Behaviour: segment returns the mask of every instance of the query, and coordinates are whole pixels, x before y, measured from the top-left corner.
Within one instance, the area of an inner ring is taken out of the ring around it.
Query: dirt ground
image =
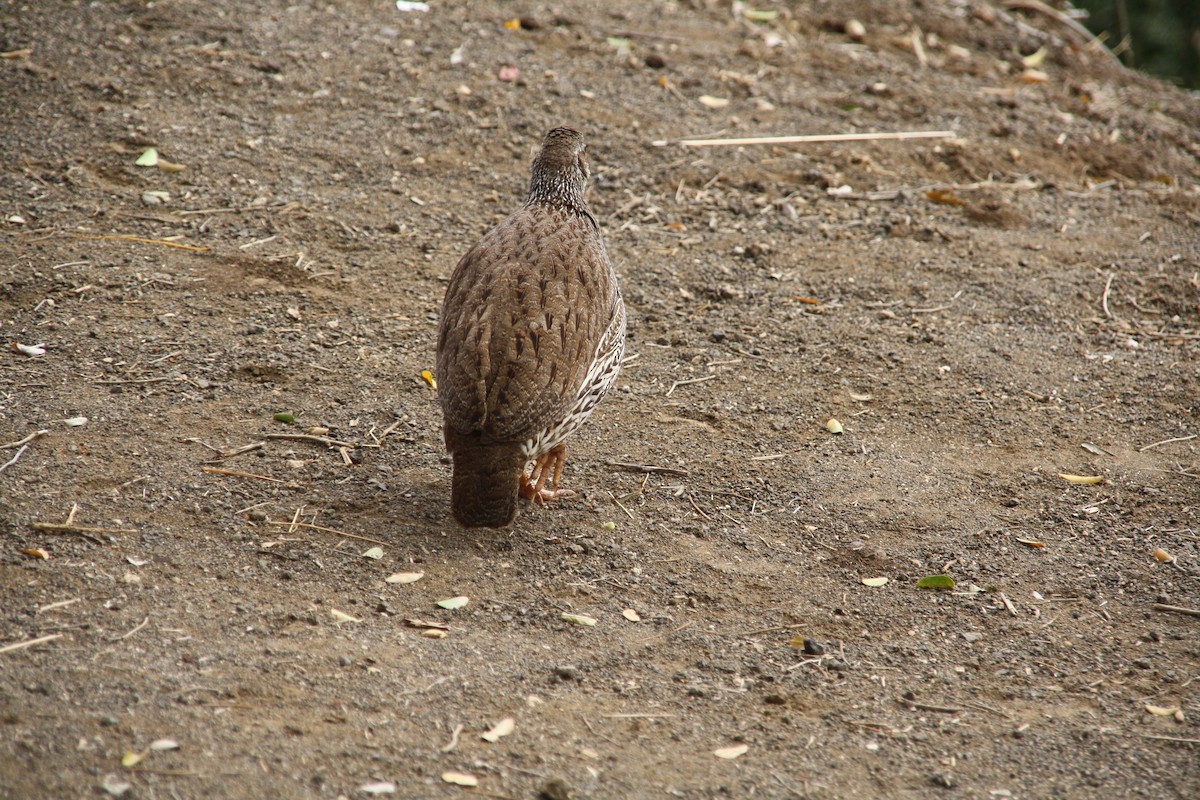
[[[1200,796],[1200,619],[1200,499],[1200,98],[1120,69],[1049,16],[975,2],[555,2],[437,2],[425,13],[389,2],[62,1],[0,4],[0,326],[0,798],[355,798],[388,791],[411,798],[1180,798]],[[557,123],[586,133],[595,177],[588,198],[605,231],[631,314],[625,366],[616,388],[573,440],[564,480],[578,497],[523,511],[512,529],[469,533],[452,523],[439,409],[427,381],[444,283],[465,248],[523,200],[532,148]],[[651,143],[682,138],[946,130],[954,139],[697,148]],[[917,580],[940,573],[958,581],[954,591],[919,589]],[[513,730],[493,742],[480,737],[508,717]],[[469,773],[477,788],[448,783],[443,773]],[[134,165],[151,145],[165,164]]]

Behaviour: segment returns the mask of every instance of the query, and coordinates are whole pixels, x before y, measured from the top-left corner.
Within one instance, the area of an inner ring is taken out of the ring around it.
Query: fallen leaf
[[[133,767],[142,761],[149,751],[143,751],[139,752],[133,751],[128,751],[121,757],[121,765],[124,767]]]
[[[631,44],[631,40],[627,38],[613,36],[615,37],[608,37],[605,42],[616,49],[621,50],[623,49],[628,50]]]
[[[563,612],[559,617],[563,620],[575,624],[585,626],[595,626],[597,623],[597,619],[588,616]]]
[[[865,586],[872,587],[881,587],[887,584],[890,580],[886,577],[872,577],[870,578],[862,578],[861,581]]]
[[[103,790],[108,794],[115,797],[119,797],[125,794],[131,788],[131,784],[122,780],[116,775],[110,774],[105,776],[100,785]]]
[[[826,428],[830,434],[842,434],[844,430],[842,424],[835,418],[830,418],[826,424]]]
[[[89,421],[87,416],[77,416],[63,420],[64,424],[70,427],[79,427],[84,425]]]
[[[616,526],[616,522],[608,521],[602,524],[601,527],[603,530],[610,531],[615,530]]]
[[[1151,714],[1157,716],[1174,716],[1180,709],[1178,706],[1168,707],[1147,704],[1144,709]]]
[[[816,298],[805,296],[797,296],[793,298],[798,302],[804,304],[817,306],[822,305],[822,301]]]
[[[442,772],[441,778],[444,782],[456,785],[470,787],[474,787],[478,785],[478,779],[469,774],[451,771]]]
[[[429,12],[430,6],[424,2],[413,2],[409,0],[397,0],[396,5],[398,10],[402,12],[410,12],[414,11],[423,12]]]
[[[512,733],[515,728],[515,720],[510,717],[506,717],[498,722],[493,728],[481,735],[483,740],[493,743],[497,742],[499,739]]]
[[[46,351],[44,344],[30,345],[26,345],[15,342],[12,346],[14,350],[30,357],[44,355]]]
[[[730,103],[729,99],[717,97],[709,95],[701,95],[698,99],[701,104],[709,108],[717,109],[727,107]]]
[[[772,10],[759,10],[748,8],[742,10],[743,17],[752,22],[767,22],[774,21],[778,16],[778,11]]]
[[[395,793],[396,787],[395,783],[387,781],[364,784],[358,787],[358,791],[364,793],[377,795],[382,794],[391,794]]]
[[[48,552],[41,548],[25,548],[20,550],[21,553],[32,558],[45,559],[49,559],[49,555]]]
[[[421,373],[421,378],[432,388],[436,390],[437,386],[436,380],[432,372],[428,370],[423,370]]]
[[[165,751],[179,749],[180,747],[179,743],[175,740],[171,738],[162,738],[154,741],[149,745],[149,749],[153,751]]]
[[[1091,453],[1098,455],[1110,455],[1112,454],[1100,447],[1091,443],[1086,442],[1081,444],[1081,447]]]
[[[1033,69],[1025,69],[1018,77],[1023,81],[1029,83],[1044,83],[1049,81],[1049,75],[1044,71]]]
[[[640,616],[633,608],[626,608],[621,613],[624,618],[631,622],[640,622],[642,618]]]
[[[185,170],[186,169],[185,165],[167,161],[160,158],[156,165],[161,171],[169,173],[177,173]]]
[[[730,760],[738,758],[749,750],[749,746],[744,744],[720,748],[713,751],[713,754],[719,758]]]
[[[290,424],[294,424],[295,420],[295,415],[291,412],[278,412],[273,415],[273,420],[279,422]]]
[[[361,622],[361,619],[352,616],[336,609],[331,609],[331,615],[339,622],[352,622],[356,623]]]
[[[1088,485],[1099,484],[1104,481],[1103,476],[1087,476],[1059,473],[1060,477],[1072,484]]]
[[[458,596],[441,600],[436,603],[439,607],[449,610],[454,610],[459,609],[468,604],[469,600],[468,596]]]
[[[955,588],[955,581],[950,576],[938,574],[924,577],[918,580],[916,584],[917,588],[923,588],[939,590],[947,590]]]
[[[400,572],[388,576],[384,581],[391,584],[409,584],[418,581],[426,574],[422,572]]]
[[[519,17],[507,20],[503,23],[503,28],[510,30],[517,30],[521,29],[521,22]]]
[[[430,628],[419,631],[418,635],[424,638],[437,639],[442,639],[448,636],[448,631],[434,628]]]
[[[1016,541],[1031,547],[1038,548],[1044,548],[1045,546],[1043,542],[1031,539],[1018,538]]]
[[[1164,563],[1175,561],[1175,557],[1165,550],[1161,548],[1155,548],[1152,552],[1153,557],[1158,561]]]
[[[150,147],[145,149],[135,161],[135,165],[141,167],[152,167],[157,165],[158,161],[158,154],[156,148]]]
[[[961,206],[965,204],[963,200],[959,198],[950,190],[931,190],[926,193],[926,198],[930,201],[939,204],[955,206]]]
[[[1049,53],[1044,46],[1033,53],[1029,55],[1022,57],[1021,61],[1026,68],[1035,68],[1041,65]]]
[[[410,627],[448,630],[449,626],[444,622],[426,620],[419,618],[404,618],[401,622]]]
[[[852,400],[859,402],[867,402],[872,400],[873,396],[868,393],[863,394],[852,392],[850,392],[849,395]]]
[[[384,552],[382,548],[378,546],[370,548],[362,553],[362,557],[370,559],[378,560],[383,558]]]

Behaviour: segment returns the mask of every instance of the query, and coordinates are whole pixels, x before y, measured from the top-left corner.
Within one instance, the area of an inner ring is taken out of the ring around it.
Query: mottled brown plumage
[[[515,518],[518,494],[541,501],[570,493],[559,486],[567,436],[581,424],[615,381],[624,347],[625,309],[597,222],[583,198],[589,172],[582,135],[566,127],[549,130],[532,165],[529,195],[523,207],[491,230],[462,258],[451,276],[442,309],[437,356],[438,397],[443,410],[445,443],[453,458],[452,512],[461,525],[501,527]]]

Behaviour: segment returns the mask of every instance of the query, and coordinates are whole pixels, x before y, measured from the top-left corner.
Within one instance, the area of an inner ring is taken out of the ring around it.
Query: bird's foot
[[[559,488],[561,475],[565,461],[565,446],[560,444],[537,459],[528,473],[521,476],[520,493],[522,497],[543,505],[550,500],[571,497],[577,494],[572,490]],[[552,483],[553,489],[547,485]]]

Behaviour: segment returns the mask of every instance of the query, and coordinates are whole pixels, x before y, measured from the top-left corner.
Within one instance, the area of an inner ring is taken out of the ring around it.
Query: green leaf
[[[458,596],[442,600],[441,600],[436,603],[439,607],[449,610],[456,610],[465,606],[469,601],[468,597],[464,596]]]
[[[143,167],[150,167],[155,166],[158,162],[158,154],[155,148],[151,147],[144,150],[142,154],[134,162],[136,166]]]
[[[280,412],[274,414],[273,417],[274,421],[290,424],[295,424],[295,415],[291,412]]]
[[[935,575],[927,576],[918,580],[916,584],[917,588],[941,590],[949,590],[955,588],[955,581],[949,575]]]

